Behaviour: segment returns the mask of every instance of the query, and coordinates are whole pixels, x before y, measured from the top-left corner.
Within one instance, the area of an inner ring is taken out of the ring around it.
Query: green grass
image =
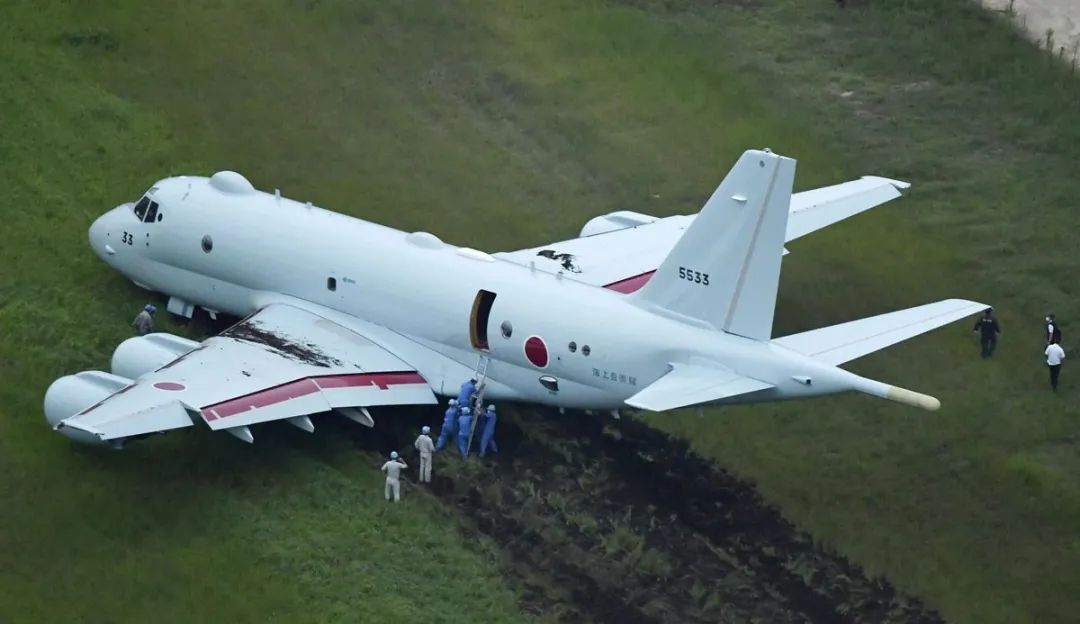
[[[1067,367],[1062,397],[1050,397],[1039,358],[1040,318],[1051,307],[1064,319],[1068,350],[1077,310],[1074,209],[1080,146],[1080,83],[1000,21],[959,0],[855,3],[842,13],[829,2],[547,2],[461,0],[443,3],[293,0],[227,3],[201,1],[165,6],[127,1],[6,3],[0,11],[0,181],[4,186],[0,250],[0,619],[35,621],[176,619],[317,621],[428,615],[448,620],[513,619],[516,606],[481,547],[442,537],[452,518],[425,497],[409,496],[401,508],[382,508],[375,460],[329,435],[259,434],[254,448],[204,432],[154,441],[118,455],[74,448],[44,427],[39,402],[49,382],[63,373],[104,366],[144,296],[93,258],[84,236],[91,219],[166,175],[236,168],[260,187],[404,229],[426,229],[454,242],[493,251],[569,237],[591,216],[619,208],[659,214],[695,211],[742,149],[766,145],[799,158],[798,187],[804,188],[873,173],[914,181],[910,197],[794,244],[784,268],[778,335],[950,296],[973,297],[996,305],[1005,331],[997,359],[983,363],[963,323],[856,363],[857,372],[941,396],[945,408],[933,416],[860,397],[655,417],[650,421],[691,438],[696,449],[752,479],[797,525],[960,622],[1070,621],[1080,606],[1080,507],[1077,393]]]

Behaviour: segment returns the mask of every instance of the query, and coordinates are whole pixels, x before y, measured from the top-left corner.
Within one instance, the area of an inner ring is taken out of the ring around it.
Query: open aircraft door
[[[490,313],[496,294],[486,290],[479,290],[474,300],[470,317],[470,340],[473,348],[485,352],[489,350],[488,328]]]

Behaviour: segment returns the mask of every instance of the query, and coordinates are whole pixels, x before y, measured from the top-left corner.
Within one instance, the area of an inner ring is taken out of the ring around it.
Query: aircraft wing
[[[772,384],[767,383],[726,370],[687,364],[671,363],[672,370],[659,379],[625,401],[630,406],[657,412],[715,401],[735,396],[772,388]]]
[[[612,213],[605,217],[615,229],[534,248],[495,254],[499,258],[552,273],[563,271],[568,277],[624,293],[634,292],[646,283],[697,215],[684,215],[656,218],[639,215],[626,220],[619,215],[628,213]],[[901,190],[910,187],[908,183],[879,177],[868,176],[858,180],[798,193],[792,195],[785,243],[899,197]]]
[[[101,385],[113,382],[115,391],[103,400],[58,423],[57,428],[70,427],[107,441],[189,426],[201,418],[212,430],[227,430],[250,443],[251,437],[246,425],[289,418],[304,429],[312,428],[305,416],[337,408],[436,403],[436,399],[424,378],[411,366],[362,335],[314,313],[284,304],[272,304],[158,369],[123,385],[123,378],[101,373],[81,373]]]

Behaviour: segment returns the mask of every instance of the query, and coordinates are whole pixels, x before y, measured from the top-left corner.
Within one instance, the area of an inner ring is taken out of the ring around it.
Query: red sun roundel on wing
[[[543,340],[537,336],[531,336],[524,342],[524,351],[527,359],[535,366],[539,368],[544,368],[548,365],[549,357],[547,347]]]

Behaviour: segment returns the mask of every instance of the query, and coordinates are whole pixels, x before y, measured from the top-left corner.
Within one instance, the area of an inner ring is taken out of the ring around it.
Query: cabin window
[[[150,202],[148,197],[144,196],[138,201],[134,207],[134,212],[139,220],[142,221],[143,220]]]
[[[159,212],[157,216],[157,222],[161,222],[163,218],[163,213],[161,213]]]
[[[500,327],[501,329],[501,333],[504,339],[508,339],[512,336],[513,330],[512,324],[507,320],[503,321]]]
[[[158,215],[158,202],[150,202],[149,206],[146,212],[146,215],[143,222],[149,223],[153,223]]]
[[[212,239],[209,235],[205,235],[202,239],[201,244],[202,250],[206,253],[210,253],[213,248],[213,243]]]
[[[589,346],[584,344],[581,348],[581,353],[585,356],[589,356],[591,352],[591,350]]]
[[[572,353],[576,352],[577,348],[577,346],[576,342],[572,341],[568,344],[568,348],[571,353]]]
[[[336,291],[337,283],[336,278],[332,277],[327,278],[326,286],[329,291]]]

